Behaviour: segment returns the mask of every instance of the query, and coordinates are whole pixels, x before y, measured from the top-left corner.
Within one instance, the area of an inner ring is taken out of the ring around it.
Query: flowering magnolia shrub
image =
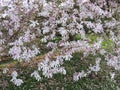
[[[66,75],[66,70],[62,65],[65,61],[69,61],[73,57],[72,54],[76,52],[80,52],[83,53],[83,57],[81,57],[83,60],[91,54],[95,55],[99,53],[104,57],[108,66],[113,66],[116,70],[120,70],[120,51],[119,47],[120,43],[119,37],[120,35],[119,18],[118,20],[119,10],[118,3],[113,0],[81,0],[0,0],[0,53],[1,61],[3,56],[8,56],[14,59],[14,60],[25,61],[27,62],[37,55],[41,54],[43,52],[43,48],[47,48],[48,51],[45,58],[42,62],[38,62],[38,70],[35,70],[31,75],[31,77],[35,77],[39,82],[42,76],[40,76],[38,71],[42,72],[43,77],[52,78],[53,74],[60,73]],[[82,70],[81,72],[77,72],[73,73],[73,80],[76,81],[83,77],[85,77],[93,71],[97,73],[101,68],[100,67],[101,58],[97,56],[96,61],[94,66],[90,65],[87,71]],[[24,81],[17,79],[17,73],[15,70],[12,74],[12,78],[11,80],[15,85],[20,86]],[[112,52],[110,52],[101,47],[104,43],[104,39],[108,39],[112,44]],[[92,42],[88,36],[89,34],[98,36],[95,42]],[[56,51],[59,52],[53,59],[52,56]]]

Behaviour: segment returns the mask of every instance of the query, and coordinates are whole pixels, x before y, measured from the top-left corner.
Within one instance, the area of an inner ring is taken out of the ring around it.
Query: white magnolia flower
[[[66,71],[64,67],[62,67],[58,70],[63,74],[66,75]]]
[[[63,36],[65,36],[67,34],[67,30],[65,28],[61,27],[59,30],[60,34]]]
[[[72,8],[74,4],[73,0],[65,0],[65,2],[63,2],[58,6],[65,9],[70,8]]]
[[[73,79],[74,81],[78,81],[80,78],[85,77],[86,77],[87,73],[85,73],[82,69],[82,71],[77,73],[76,71],[73,75]]]
[[[90,70],[93,71],[97,72],[100,71],[100,64],[101,58],[97,58],[96,61],[96,65],[92,66],[89,67]]]
[[[82,0],[82,4],[90,1],[88,0]]]
[[[73,79],[74,81],[78,81],[79,79],[79,75],[78,74],[80,73],[75,72],[73,75]]]
[[[5,13],[3,14],[1,14],[0,17],[5,18],[7,18],[5,17],[9,15]]]
[[[38,21],[36,21],[30,20],[31,24],[30,23],[30,27],[34,27],[33,28],[37,25],[39,25]]]
[[[70,60],[72,57],[73,56],[69,54],[62,57],[66,60]]]
[[[15,71],[13,71],[11,75],[13,77],[17,77],[18,75],[19,74]]]
[[[114,79],[115,75],[115,73],[114,72],[110,72],[111,79]]]
[[[78,74],[79,78],[86,77],[87,73],[86,74],[83,70]]]
[[[10,80],[12,81],[10,82],[13,82],[16,86],[20,86],[23,82],[23,80],[21,79],[14,78]]]
[[[4,68],[3,70],[3,74],[6,74],[9,69],[8,68]]]
[[[107,52],[103,49],[101,49],[100,52],[101,55],[103,55]]]
[[[47,42],[47,39],[46,38],[42,38],[41,41],[45,43]]]
[[[39,81],[41,80],[41,78],[38,72],[39,71],[34,71],[31,75],[31,77],[35,77],[36,80]]]

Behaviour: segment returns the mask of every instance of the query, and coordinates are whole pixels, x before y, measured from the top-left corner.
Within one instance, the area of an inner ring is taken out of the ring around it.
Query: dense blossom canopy
[[[38,70],[33,72],[30,77],[35,77],[37,81],[41,80],[41,76],[39,75],[38,71],[42,71],[44,76],[48,78],[52,78],[53,74],[59,73],[66,74],[66,70],[62,65],[65,60],[69,60],[72,58],[72,54],[76,52],[83,52],[83,58],[89,56],[89,54],[94,54],[98,53],[104,56],[108,65],[113,67],[117,70],[120,70],[120,48],[119,50],[120,41],[118,37],[120,36],[120,29],[119,25],[120,23],[117,18],[118,16],[119,10],[117,2],[110,0],[54,0],[0,0],[0,57],[8,56],[13,58],[14,60],[25,61],[30,61],[34,57],[39,54],[43,53],[43,48],[47,48],[48,52],[44,61],[42,62],[38,62]],[[92,72],[92,71],[97,72],[100,70],[100,66],[101,58],[97,57],[96,60],[96,65],[89,67],[87,72],[83,71],[79,72],[75,72],[73,75],[73,80],[77,81],[81,78]],[[113,52],[111,53],[105,50],[101,46],[102,41],[103,43],[104,38],[109,38],[110,41],[114,43],[113,46]],[[12,82],[18,86],[24,82],[20,79],[17,79],[17,73],[15,70],[12,74]],[[90,43],[89,37],[86,36],[89,34],[93,34],[98,35],[96,42]],[[60,53],[52,60],[51,56],[56,50]],[[79,35],[80,39],[76,39]]]

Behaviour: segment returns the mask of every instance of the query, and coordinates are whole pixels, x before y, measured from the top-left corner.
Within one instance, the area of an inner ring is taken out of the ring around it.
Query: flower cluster
[[[63,57],[63,56],[57,56],[56,59],[57,60],[51,61],[50,60],[47,56],[46,59],[47,60],[43,60],[45,61],[39,63],[38,66],[38,70],[41,71],[42,71],[42,75],[48,78],[52,78],[53,76],[53,74],[60,73],[66,75],[66,71],[64,67],[62,67],[60,66],[64,63],[63,62],[64,57],[68,60],[70,59],[65,57],[70,57],[66,55],[66,56]],[[51,53],[51,52],[50,51],[50,53]],[[49,57],[49,54],[48,55]]]
[[[17,79],[18,73],[15,71],[13,71],[11,75],[12,77],[11,82],[13,82],[16,86],[20,86],[23,82],[23,80],[21,79]]]

